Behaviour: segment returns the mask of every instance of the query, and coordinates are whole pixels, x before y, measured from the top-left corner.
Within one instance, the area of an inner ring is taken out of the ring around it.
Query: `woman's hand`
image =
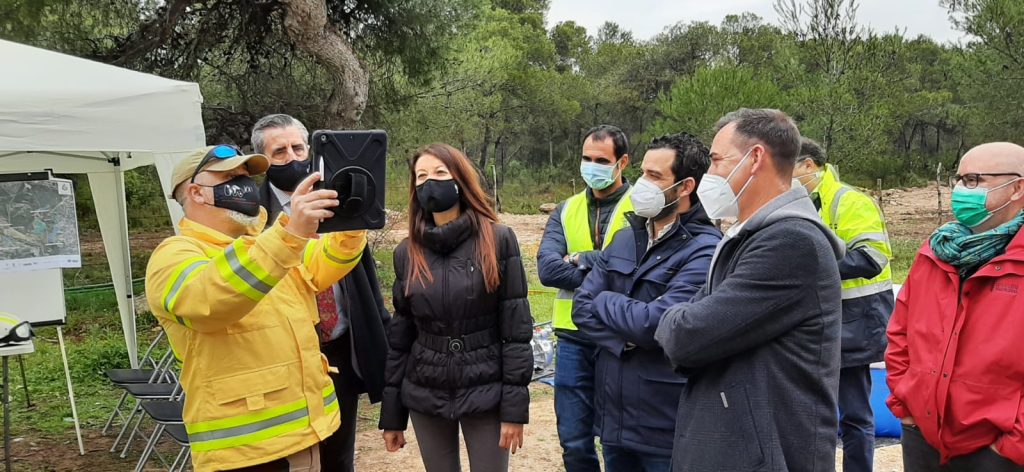
[[[515,454],[517,450],[523,448],[524,432],[524,425],[521,424],[501,422],[501,433],[499,443],[499,447],[509,449],[511,454]]]
[[[406,443],[403,431],[391,431],[385,430],[383,433],[383,438],[385,442],[386,450],[389,452],[396,452],[407,444]]]

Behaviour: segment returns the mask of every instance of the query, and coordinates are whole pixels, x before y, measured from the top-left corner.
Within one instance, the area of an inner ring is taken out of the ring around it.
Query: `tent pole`
[[[111,171],[88,174],[96,209],[96,214],[100,224],[106,254],[114,287],[129,359],[132,368],[138,368],[138,353],[135,312],[131,279],[131,263],[128,237],[127,216],[123,175],[115,160]]]
[[[131,326],[124,325],[125,336],[129,351],[130,362],[132,368],[138,368],[137,330],[135,320],[135,313],[134,290],[132,279],[130,244],[126,206],[126,194],[124,182],[124,174],[118,164],[118,171],[114,174],[118,198],[117,210],[121,236],[125,244],[121,245],[122,257],[124,268],[125,297],[131,314]]]

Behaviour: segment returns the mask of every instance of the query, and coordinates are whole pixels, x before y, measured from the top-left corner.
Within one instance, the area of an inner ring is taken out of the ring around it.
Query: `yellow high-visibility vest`
[[[563,232],[566,240],[568,254],[590,251],[594,250],[589,219],[589,211],[586,190],[567,199],[560,214]],[[556,295],[553,306],[552,324],[555,329],[578,330],[572,320],[572,304],[574,291],[560,289]],[[621,198],[615,207],[603,234],[603,249],[609,245],[614,234],[627,225],[626,213],[634,211],[629,196],[631,188]]]
[[[880,274],[871,279],[859,278],[842,280],[842,298],[846,300],[892,290],[892,277],[891,266],[892,252],[886,225],[881,211],[872,198],[840,181],[837,170],[829,163],[824,170],[818,187],[815,191],[820,196],[821,206],[819,213],[824,223],[841,239],[846,242],[847,250],[865,249],[869,256],[884,268]]]

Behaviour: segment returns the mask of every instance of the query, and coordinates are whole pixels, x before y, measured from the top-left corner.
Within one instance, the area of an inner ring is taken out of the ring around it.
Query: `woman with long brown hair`
[[[516,237],[511,229],[499,223],[480,184],[479,174],[463,153],[447,144],[433,144],[420,149],[411,160],[409,219],[409,235],[394,251],[396,279],[393,290],[394,315],[388,330],[390,348],[380,422],[387,449],[393,453],[405,445],[404,431],[411,416],[426,472],[459,472],[459,427],[465,439],[472,471],[505,471],[508,466],[508,454],[523,446],[523,425],[528,422],[529,397],[528,386],[532,373],[532,323],[527,296],[527,284]]]

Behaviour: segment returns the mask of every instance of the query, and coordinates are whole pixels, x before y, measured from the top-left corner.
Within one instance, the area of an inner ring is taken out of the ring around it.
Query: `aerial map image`
[[[10,272],[57,268],[80,268],[81,260],[73,185],[69,180],[51,179],[47,180],[28,180],[0,182],[0,272]]]

